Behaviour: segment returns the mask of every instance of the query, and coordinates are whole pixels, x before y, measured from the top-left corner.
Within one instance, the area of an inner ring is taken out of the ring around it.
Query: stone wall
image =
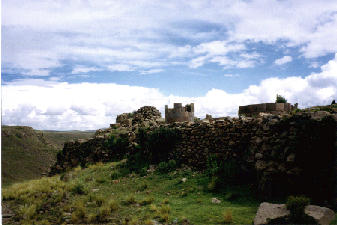
[[[336,154],[336,114],[331,114],[327,112],[314,112],[283,116],[275,115],[267,115],[256,118],[227,118],[207,120],[196,123],[189,122],[147,125],[149,130],[153,130],[159,127],[174,128],[178,130],[181,138],[172,151],[170,157],[184,164],[199,170],[205,169],[208,158],[213,155],[225,161],[234,160],[239,163],[241,170],[255,175],[255,183],[259,194],[265,197],[284,195],[295,193],[305,194],[315,199],[318,192],[321,199],[331,200],[335,190]],[[62,155],[58,156],[58,161],[53,168],[53,173],[60,172],[77,165],[82,161],[87,162],[108,161],[113,159],[114,152],[109,152],[104,145],[110,134],[122,128],[116,125],[106,130],[100,130],[95,138],[87,141],[73,142],[65,144]],[[131,150],[136,144],[136,129],[123,127],[123,136],[129,139]]]
[[[246,116],[248,117],[257,116],[261,113],[268,113],[276,115],[280,115],[290,113],[292,110],[297,108],[297,104],[296,103],[294,107],[289,103],[263,103],[261,104],[255,104],[244,106],[239,106],[239,113],[238,111],[239,116]]]
[[[183,107],[181,103],[174,103],[174,107],[169,109],[167,105],[165,105],[165,122],[168,123],[179,122],[183,122],[187,121],[192,122],[194,121],[194,105],[193,103],[186,105]]]

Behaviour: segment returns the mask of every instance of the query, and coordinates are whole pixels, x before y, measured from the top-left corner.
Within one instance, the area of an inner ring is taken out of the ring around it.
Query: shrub
[[[105,205],[101,206],[98,210],[98,214],[97,212],[96,218],[97,222],[105,222],[111,211],[109,207],[110,206]]]
[[[169,171],[169,167],[168,163],[164,162],[160,162],[158,165],[158,172],[161,173],[167,173]]]
[[[80,195],[85,194],[84,185],[80,184],[76,184],[71,188],[71,192],[75,194],[79,194]]]
[[[135,198],[133,195],[131,195],[127,197],[125,201],[124,200],[125,205],[129,205],[134,204],[136,203],[136,199]]]
[[[223,215],[224,223],[227,224],[232,223],[233,222],[232,213],[230,210],[226,210]]]
[[[152,212],[156,212],[158,209],[156,205],[155,204],[151,204],[149,207],[149,210]]]
[[[75,207],[75,209],[72,213],[71,218],[72,222],[76,224],[76,223],[80,223],[83,222],[86,214],[85,213],[85,208],[82,203],[78,203]]]
[[[129,151],[129,147],[130,143],[128,137],[124,134],[120,134],[119,136],[113,135],[111,135],[105,143],[105,147],[109,149],[109,156],[111,160],[120,160],[126,157],[126,156]]]
[[[168,161],[168,167],[169,167],[171,171],[175,169],[176,169],[177,164],[175,160],[172,159]]]
[[[145,129],[139,129],[137,136],[138,142],[142,151],[146,158],[152,163],[157,163],[168,160],[168,157],[172,150],[174,145],[177,143],[179,137],[177,129],[159,127],[151,132]]]
[[[138,150],[137,152],[130,154],[127,160],[126,167],[132,172],[140,173],[143,168],[147,168],[149,165],[149,163],[145,156],[141,150]]]
[[[143,167],[141,170],[140,168],[139,175],[143,177],[147,175],[147,167]]]
[[[168,205],[162,205],[160,209],[159,207],[158,214],[160,222],[167,222],[169,218],[170,208],[170,206]]]
[[[291,196],[289,197],[288,198],[286,204],[288,210],[290,210],[290,216],[292,220],[299,222],[301,222],[305,214],[304,211],[306,206],[310,203],[310,199],[303,196]]]
[[[33,219],[36,213],[37,208],[36,204],[31,204],[33,205],[25,205],[20,209],[20,213],[22,217],[26,220],[28,220]]]
[[[148,197],[144,199],[139,202],[139,204],[143,206],[151,204],[154,200],[154,198],[152,197]]]
[[[282,96],[277,94],[275,103],[287,103],[287,100]]]
[[[142,192],[148,188],[148,185],[146,184],[142,184],[137,187],[137,191]]]
[[[95,203],[98,207],[102,206],[105,200],[102,196],[95,196]]]
[[[219,188],[223,187],[227,184],[236,184],[240,182],[243,180],[241,176],[242,172],[239,165],[237,161],[233,160],[226,160],[216,156],[217,155],[210,155],[207,160],[206,169],[206,174],[209,178],[210,180],[208,184],[208,189],[211,190],[215,190]]]
[[[162,202],[162,204],[168,204],[169,203],[169,199],[165,198]]]
[[[113,200],[109,200],[109,203],[108,201],[107,205],[112,213],[113,210],[114,211],[116,211],[119,207],[119,206],[117,202],[118,201],[116,201],[112,199]]]
[[[112,172],[111,175],[110,174],[112,180],[115,180],[121,177],[121,173],[120,172],[115,170],[115,171]]]

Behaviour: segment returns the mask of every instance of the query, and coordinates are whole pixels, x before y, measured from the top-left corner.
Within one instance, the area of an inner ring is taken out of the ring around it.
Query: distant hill
[[[76,130],[70,131],[61,131],[41,130],[36,130],[36,131],[38,134],[42,134],[44,138],[45,139],[56,148],[61,149],[63,148],[63,144],[68,141],[78,139],[87,139],[93,137],[95,131],[80,131]]]
[[[55,161],[57,152],[63,148],[63,143],[72,139],[85,138],[90,138],[95,132],[67,131],[46,131],[34,130],[33,128],[25,126],[2,126],[1,134],[2,138],[1,147],[2,185],[8,185],[12,183],[25,180],[38,178],[42,176],[43,173],[47,173],[49,168]]]

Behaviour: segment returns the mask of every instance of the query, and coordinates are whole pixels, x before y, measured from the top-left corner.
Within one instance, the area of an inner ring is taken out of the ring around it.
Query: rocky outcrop
[[[254,225],[258,225],[269,224],[270,221],[285,218],[289,216],[291,211],[287,210],[287,209],[285,204],[275,204],[264,202],[260,204],[258,211],[254,219]],[[326,225],[330,224],[331,222],[335,217],[335,213],[331,209],[314,205],[309,205],[305,207],[305,211],[304,211],[306,215],[311,217],[315,220],[317,224]]]

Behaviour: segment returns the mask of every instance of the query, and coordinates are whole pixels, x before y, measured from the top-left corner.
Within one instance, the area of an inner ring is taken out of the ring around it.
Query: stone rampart
[[[238,111],[239,116],[246,116],[248,117],[257,116],[261,113],[267,113],[275,115],[279,115],[286,114],[290,113],[292,110],[297,108],[297,105],[293,106],[289,103],[263,103],[261,104],[255,104],[244,106],[239,106],[239,113]]]

